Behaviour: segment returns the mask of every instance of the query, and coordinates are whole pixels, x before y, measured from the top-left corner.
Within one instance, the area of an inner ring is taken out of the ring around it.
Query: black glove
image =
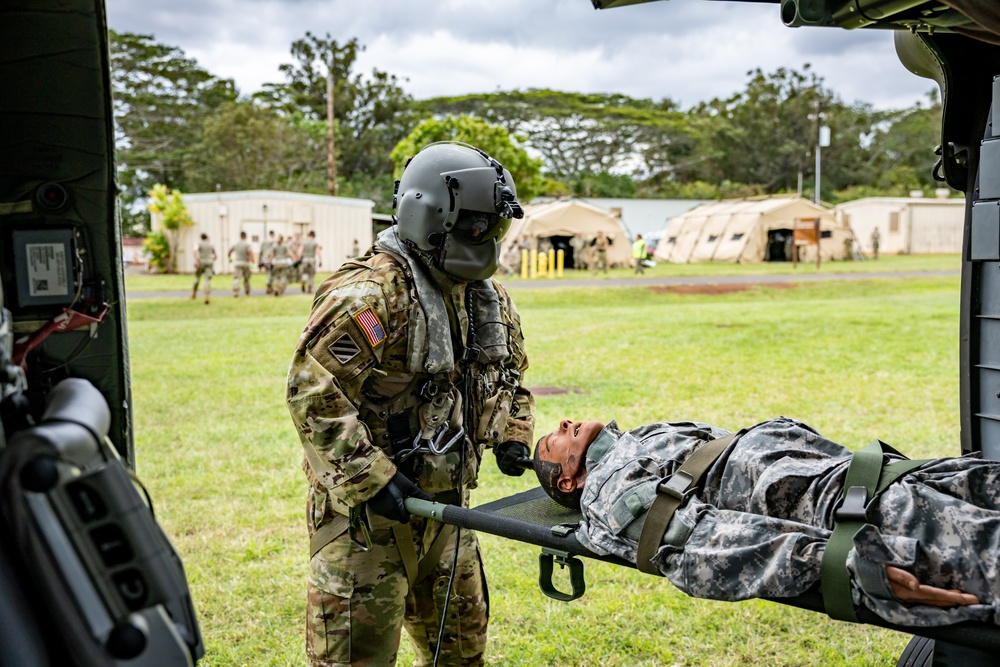
[[[373,496],[368,502],[369,508],[377,514],[386,518],[403,523],[410,522],[411,514],[406,510],[404,502],[407,497],[414,497],[426,500],[431,500],[430,496],[420,489],[408,478],[402,473],[397,471],[389,483]]]
[[[523,474],[525,469],[532,467],[532,463],[529,448],[524,443],[513,441],[506,441],[493,447],[496,456],[497,464],[501,472],[507,475],[514,476],[519,476]]]

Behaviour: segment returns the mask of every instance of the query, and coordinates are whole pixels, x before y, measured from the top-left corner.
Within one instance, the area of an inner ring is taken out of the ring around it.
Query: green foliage
[[[268,83],[255,97],[266,106],[282,111],[286,115],[302,114],[308,119],[325,121],[327,117],[327,76],[332,67],[334,83],[334,115],[340,128],[336,143],[338,174],[348,182],[359,176],[371,176],[391,171],[392,164],[388,157],[391,150],[407,133],[415,122],[410,96],[402,89],[397,76],[374,69],[367,77],[354,73],[357,57],[364,48],[355,37],[341,44],[328,34],[324,38],[307,31],[304,37],[291,44],[292,62],[279,66],[287,81],[281,83]]]
[[[150,258],[150,265],[155,268],[160,272],[165,273],[169,270],[172,258],[171,253],[170,243],[165,233],[161,230],[148,232],[143,242],[143,248],[148,254]]]
[[[390,157],[395,166],[394,176],[398,179],[407,160],[428,144],[441,141],[460,141],[480,148],[503,164],[513,175],[519,201],[527,202],[543,190],[544,184],[540,176],[541,161],[530,157],[524,149],[515,143],[507,129],[500,126],[490,124],[480,118],[465,115],[459,116],[448,115],[443,118],[429,118],[420,123],[392,150]]]
[[[284,117],[272,109],[264,108],[252,102],[228,102],[220,106],[204,120],[202,138],[192,160],[190,183],[198,191],[214,191],[218,186],[227,191],[261,189],[301,191],[310,187],[326,189],[326,145],[325,126],[318,128],[299,114],[297,118]]]
[[[183,201],[182,194],[179,190],[170,190],[165,184],[156,184],[147,193],[148,200],[147,209],[157,217],[159,229],[166,230],[167,249],[166,253],[162,255],[164,263],[163,270],[167,272],[174,272],[176,268],[174,261],[176,254],[177,232],[180,228],[193,225],[193,221]]]
[[[636,196],[637,190],[636,184],[630,176],[622,174],[611,174],[606,171],[593,174],[585,173],[572,183],[573,193],[579,196],[586,197],[632,198]]]
[[[119,173],[119,179],[124,189],[122,196],[128,210],[156,182],[189,191],[186,166],[201,137],[202,122],[218,105],[235,100],[237,94],[232,80],[215,77],[185,55],[181,49],[156,42],[153,36],[110,31],[111,79]]]

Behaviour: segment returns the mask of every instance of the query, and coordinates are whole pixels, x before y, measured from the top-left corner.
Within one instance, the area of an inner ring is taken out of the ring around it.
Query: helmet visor
[[[495,239],[500,240],[506,235],[511,223],[511,219],[501,217],[496,213],[490,213],[478,211],[462,210],[458,213],[457,221],[451,231],[455,238],[462,243],[469,245],[478,245]]]

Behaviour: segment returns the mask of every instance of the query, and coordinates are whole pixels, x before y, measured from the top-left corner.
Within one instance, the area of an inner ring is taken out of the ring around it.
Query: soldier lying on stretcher
[[[800,595],[820,580],[820,563],[830,537],[851,453],[801,422],[779,417],[740,431],[705,472],[697,489],[674,513],[651,562],[672,583],[690,596],[722,600],[740,600],[757,597],[782,598]],[[869,504],[866,523],[855,535],[847,560],[854,605],[862,604],[889,622],[911,626],[945,625],[967,620],[1000,622],[1000,463],[965,457],[932,460],[898,478]],[[725,430],[698,422],[657,423],[622,432],[615,423],[562,421],[555,431],[539,439],[534,456],[535,472],[549,496],[564,506],[581,509],[583,518],[576,534],[581,544],[600,555],[612,554],[636,563],[638,538],[660,481],[673,473],[703,444],[730,434]]]

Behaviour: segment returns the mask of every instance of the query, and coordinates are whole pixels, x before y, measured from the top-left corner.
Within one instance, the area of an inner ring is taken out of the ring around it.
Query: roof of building
[[[704,203],[705,200],[626,198],[581,198],[581,200],[609,212],[613,209],[621,209],[623,222],[632,239],[637,234],[641,234],[647,239],[661,232],[669,219],[685,212]]]
[[[222,201],[229,201],[253,199],[279,199],[300,202],[308,202],[322,204],[333,204],[345,206],[365,207],[369,208],[375,206],[373,201],[365,199],[286,191],[270,190],[253,190],[249,191],[228,191],[201,193],[183,193],[184,199],[189,202]]]

